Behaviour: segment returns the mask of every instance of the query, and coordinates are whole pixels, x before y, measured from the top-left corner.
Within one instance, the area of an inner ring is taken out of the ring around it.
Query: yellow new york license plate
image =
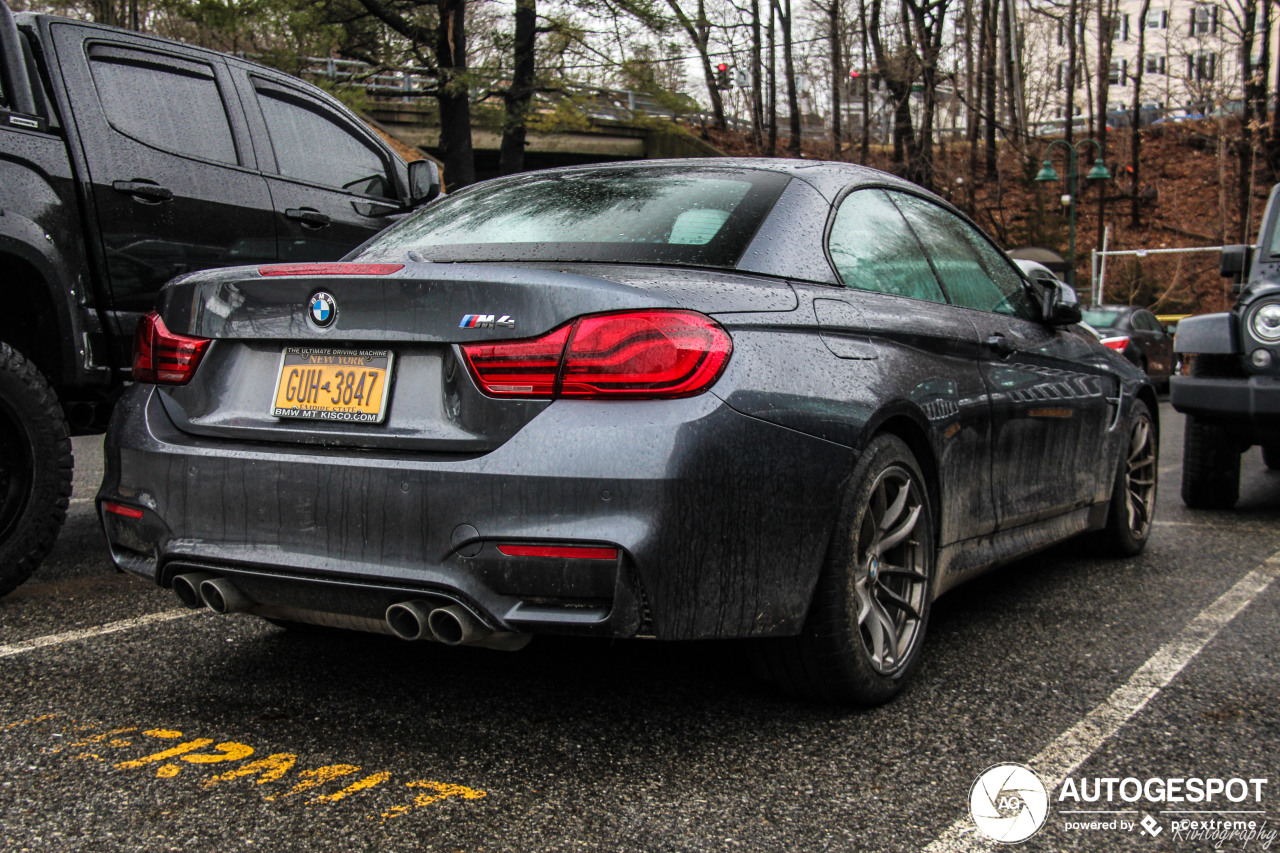
[[[391,373],[392,353],[388,350],[365,350],[301,347],[287,347],[283,350],[271,414],[280,418],[298,418],[348,422],[381,423],[385,419]]]

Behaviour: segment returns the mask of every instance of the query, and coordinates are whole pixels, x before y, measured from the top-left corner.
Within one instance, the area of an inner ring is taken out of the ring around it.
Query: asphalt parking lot
[[[921,670],[900,698],[876,710],[851,712],[794,703],[755,678],[738,645],[539,640],[520,653],[444,648],[373,636],[283,630],[254,618],[180,610],[174,595],[113,571],[91,504],[101,472],[100,439],[76,439],[77,481],[71,512],[59,545],[30,582],[0,602],[0,851],[475,850],[991,850],[968,816],[971,787],[983,769],[1002,762],[1030,763],[1050,789],[1049,811],[1042,830],[1014,849],[1035,850],[1267,850],[1280,819],[1280,582],[1280,472],[1266,472],[1256,448],[1244,460],[1241,501],[1234,512],[1189,512],[1178,498],[1182,419],[1165,404],[1157,527],[1143,556],[1126,562],[1099,557],[1086,541],[1073,542],[983,577],[937,603]],[[1202,803],[1061,800],[1061,780],[1130,779],[1266,779],[1252,799]],[[1188,822],[1222,820],[1255,824],[1253,837],[1229,836],[1220,845]]]

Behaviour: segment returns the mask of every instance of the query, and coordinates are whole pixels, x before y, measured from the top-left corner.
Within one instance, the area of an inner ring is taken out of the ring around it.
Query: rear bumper
[[[165,586],[181,571],[211,571],[234,579],[267,612],[299,608],[379,620],[391,603],[420,598],[462,602],[494,630],[680,639],[794,634],[803,622],[835,517],[843,476],[852,468],[851,450],[734,412],[713,395],[658,402],[599,403],[560,401],[548,407],[501,447],[481,456],[379,452],[226,441],[182,433],[171,423],[151,386],[134,386],[122,397],[106,441],[106,473],[99,499],[142,509],[141,519],[102,512],[113,557],[122,568]],[[497,550],[503,544],[591,544],[618,550],[613,559],[506,556]]]
[[[1274,440],[1280,427],[1280,379],[1268,377],[1222,378],[1179,377],[1171,378],[1170,400],[1175,410],[1188,415],[1228,422],[1246,440],[1253,444]]]

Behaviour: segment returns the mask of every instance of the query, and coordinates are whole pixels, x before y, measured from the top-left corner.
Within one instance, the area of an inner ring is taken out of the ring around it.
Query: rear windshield
[[[492,261],[515,260],[681,264],[733,268],[790,178],[782,174],[746,169],[693,169],[663,166],[534,173],[487,182],[437,201],[380,235],[357,255],[360,261],[403,261],[410,251],[422,259],[438,261]]]
[[[1101,329],[1116,327],[1122,320],[1124,315],[1122,312],[1106,310],[1094,309],[1092,310],[1083,310],[1083,319],[1088,325]]]

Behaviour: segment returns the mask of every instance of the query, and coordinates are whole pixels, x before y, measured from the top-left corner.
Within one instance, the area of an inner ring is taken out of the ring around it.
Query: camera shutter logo
[[[336,301],[333,296],[327,292],[319,291],[312,296],[309,305],[309,316],[313,324],[320,328],[326,328],[333,324],[337,311]]]
[[[1020,764],[1006,763],[991,766],[977,778],[970,792],[970,813],[978,829],[989,838],[1001,843],[1016,843],[1028,839],[1042,827],[1048,815],[1049,803],[1048,792],[1039,777],[1029,768]]]

